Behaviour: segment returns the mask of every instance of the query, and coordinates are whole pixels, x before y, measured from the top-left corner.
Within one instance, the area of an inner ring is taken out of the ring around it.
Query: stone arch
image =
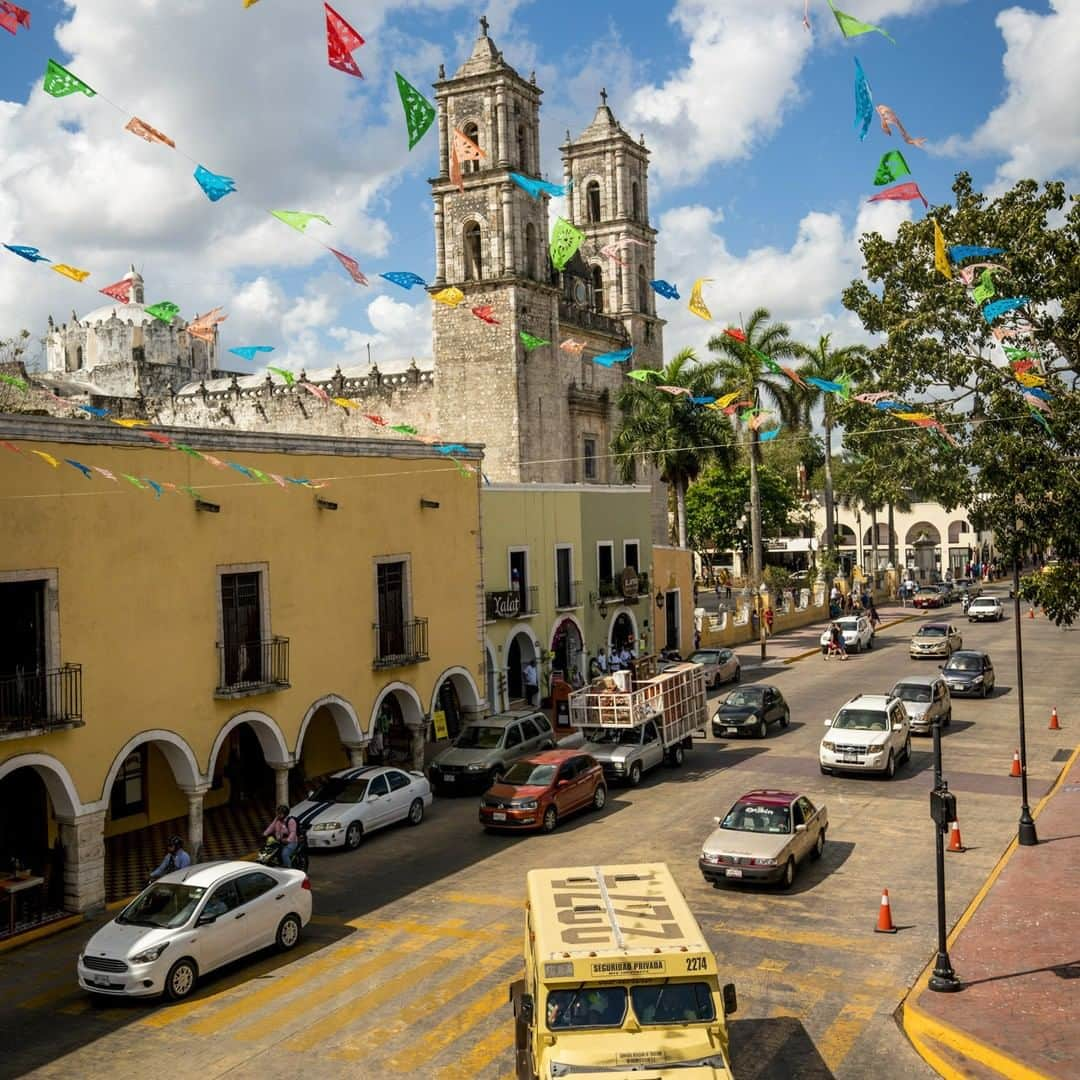
[[[309,726],[316,712],[325,707],[335,723],[340,740],[346,747],[364,742],[365,736],[355,709],[346,699],[334,694],[328,694],[313,702],[306,712],[300,726],[294,749],[294,759],[299,760],[305,736]]]
[[[837,523],[835,526],[836,539],[837,546],[844,547],[855,546],[857,538],[855,531],[848,525]],[[822,548],[827,548],[829,544],[828,532],[822,534],[820,541]]]
[[[208,759],[206,775],[212,776],[218,755],[229,733],[242,724],[249,724],[258,739],[266,764],[272,767],[276,765],[292,765],[293,759],[289,752],[285,738],[278,724],[269,715],[255,711],[246,711],[235,715],[224,724],[216,737]]]
[[[436,741],[443,737],[455,738],[464,724],[483,715],[482,698],[472,674],[465,667],[456,666],[446,669],[434,682],[429,713],[434,718],[429,738]],[[447,736],[441,736],[435,728],[434,721],[436,710],[441,710],[446,727]]]
[[[506,643],[505,663],[503,669],[506,676],[506,707],[511,700],[524,698],[522,667],[529,659],[537,663],[544,648],[530,626],[518,626]]]
[[[77,789],[66,768],[59,760],[49,755],[37,753],[16,755],[0,764],[0,780],[19,769],[26,767],[33,769],[42,779],[55,812],[60,816],[72,818],[87,811],[80,798]]]
[[[479,122],[475,120],[469,120],[461,127],[461,133],[467,137],[483,150],[483,130]],[[469,159],[461,163],[462,174],[468,175],[480,171],[481,161]]]
[[[562,613],[554,620],[548,638],[550,650],[556,654],[556,658],[552,662],[551,671],[562,670],[567,682],[572,678],[572,669],[575,665],[584,674],[585,643],[584,627],[578,617],[569,613]],[[566,657],[565,670],[560,656],[560,644],[557,639],[561,629],[570,638],[566,645]],[[570,627],[576,632],[578,649],[569,634]]]
[[[918,544],[940,544],[941,540],[940,532],[932,523],[925,521],[918,521],[910,527],[906,535],[906,543],[910,546]]]
[[[384,700],[389,696],[393,695],[401,708],[407,726],[414,726],[422,727],[425,720],[424,708],[421,700],[415,689],[408,684],[401,682],[392,682],[383,687],[375,699],[369,718],[369,733],[373,730],[374,724]]]
[[[590,275],[592,287],[592,291],[593,309],[598,312],[604,312],[604,284],[603,269],[600,264],[593,264],[590,269]]]
[[[403,682],[393,682],[383,687],[375,699],[370,716],[369,730],[374,734],[380,714],[385,706],[391,714],[390,726],[384,735],[381,731],[375,744],[381,747],[384,762],[402,761],[392,755],[404,752],[406,767],[420,771],[424,766],[425,731],[428,719],[419,695],[413,687]]]
[[[633,637],[635,644],[639,642],[638,628],[636,619],[631,609],[626,607],[622,607],[612,615],[608,630],[607,643],[609,651],[615,639],[615,632],[616,624],[619,620],[624,619],[628,620],[630,624]]]
[[[481,711],[482,697],[471,672],[462,666],[449,667],[442,672],[434,682],[431,703],[431,713],[437,706],[439,691],[443,682],[448,679],[452,680],[461,700],[462,708],[467,712],[477,713]]]
[[[951,544],[959,544],[962,542],[961,537],[971,533],[971,528],[969,523],[963,519],[950,522],[948,526],[948,542]]]
[[[585,187],[585,218],[588,223],[598,223],[603,220],[603,209],[602,192],[600,183],[596,178],[587,180]]]
[[[484,274],[483,259],[483,232],[480,222],[475,218],[468,218],[462,224],[462,242],[463,274],[464,280],[482,281]]]
[[[889,528],[887,523],[883,522],[878,522],[877,527],[877,542],[879,547],[889,547]],[[874,527],[871,525],[865,532],[863,542],[865,546],[872,546],[874,541]],[[895,531],[893,531],[893,537],[896,537]]]
[[[107,806],[119,770],[131,753],[142,745],[153,744],[162,753],[169,765],[177,785],[181,790],[190,791],[204,786],[204,779],[195,754],[186,740],[175,733],[164,729],[152,729],[140,733],[130,739],[115,756],[108,772],[101,795],[101,807]]]
[[[485,638],[484,646],[485,660],[485,691],[489,708],[496,713],[503,710],[503,682],[496,656],[495,650],[489,639]]]
[[[648,313],[650,309],[650,298],[651,292],[648,274],[644,265],[639,263],[637,271],[638,310],[644,313]]]

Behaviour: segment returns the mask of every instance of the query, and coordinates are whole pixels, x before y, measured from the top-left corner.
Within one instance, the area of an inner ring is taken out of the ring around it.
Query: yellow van
[[[716,1080],[731,1077],[726,1016],[736,1012],[735,985],[720,986],[716,960],[665,863],[535,870],[528,872],[524,946],[525,975],[509,988],[514,1016],[517,1080],[549,1080],[564,1076],[582,1080]]]

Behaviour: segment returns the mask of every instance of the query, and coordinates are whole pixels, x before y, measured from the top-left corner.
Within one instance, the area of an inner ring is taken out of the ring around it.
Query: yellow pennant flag
[[[135,427],[148,425],[149,421],[144,419],[110,418],[110,422],[122,427],[130,429]]]
[[[935,269],[942,273],[947,279],[952,279],[953,273],[947,257],[943,232],[936,218],[933,223],[934,229]]]
[[[457,287],[449,286],[432,295],[432,299],[437,302],[451,307],[455,307],[463,301],[466,295]]]
[[[40,457],[55,468],[58,468],[60,462],[52,455],[46,452],[37,450],[33,450],[32,453]]]
[[[913,422],[925,421],[935,419],[931,415],[921,412],[897,412],[892,414],[898,419]]]
[[[691,292],[690,300],[688,306],[690,311],[701,318],[707,321],[711,321],[712,317],[710,312],[702,297],[701,291],[703,283],[707,281],[711,281],[714,279],[699,278],[694,283]]]
[[[62,263],[51,267],[54,271],[80,283],[90,276],[90,271],[81,270]]]
[[[257,0],[243,0],[243,5],[245,9],[249,8],[259,1]]]
[[[1044,386],[1047,380],[1043,377],[1026,371],[1015,371],[1014,376],[1016,380],[1026,387],[1033,387]]]
[[[349,409],[355,409],[359,407],[357,402],[351,399],[342,397],[333,397],[332,401],[342,407]]]

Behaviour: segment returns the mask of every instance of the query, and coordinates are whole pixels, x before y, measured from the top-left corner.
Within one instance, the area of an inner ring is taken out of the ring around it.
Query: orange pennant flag
[[[465,161],[478,161],[486,156],[485,152],[471,139],[455,128],[452,132],[450,159],[450,180],[460,191],[464,192],[464,185],[461,164]]]
[[[133,116],[125,126],[126,130],[150,143],[159,143],[175,149],[175,142],[163,133],[139,118]]]
[[[186,329],[189,335],[207,343],[212,343],[215,332],[215,326],[227,319],[227,315],[218,315],[222,308],[216,307],[204,315],[198,316],[189,323]]]

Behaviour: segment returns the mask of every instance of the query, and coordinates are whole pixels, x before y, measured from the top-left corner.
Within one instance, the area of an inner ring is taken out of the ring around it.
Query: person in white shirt
[[[537,667],[534,660],[530,660],[523,666],[523,679],[526,696],[528,703],[532,706],[537,705],[539,688]]]

